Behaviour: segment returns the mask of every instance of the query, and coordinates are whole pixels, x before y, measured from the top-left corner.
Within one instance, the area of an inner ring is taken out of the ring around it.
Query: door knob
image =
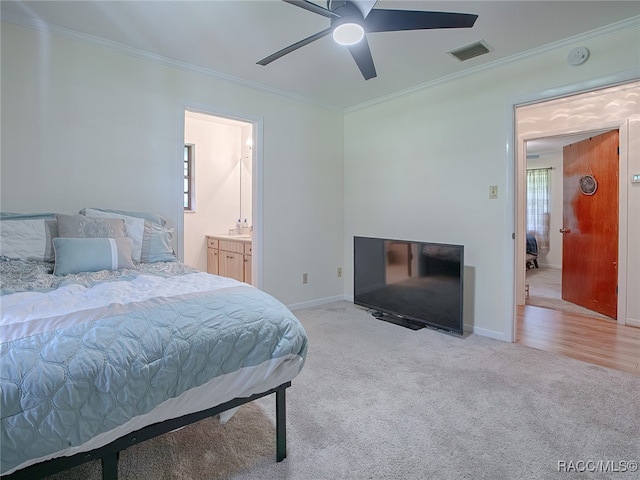
[[[564,234],[565,233],[569,233],[570,231],[569,229],[565,228],[561,228],[560,227],[559,232]]]

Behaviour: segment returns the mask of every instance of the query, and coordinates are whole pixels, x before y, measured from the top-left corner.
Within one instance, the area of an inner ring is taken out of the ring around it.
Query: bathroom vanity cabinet
[[[250,236],[212,235],[207,235],[207,272],[218,275],[233,278],[240,281],[251,284],[252,280],[251,269],[252,241]]]

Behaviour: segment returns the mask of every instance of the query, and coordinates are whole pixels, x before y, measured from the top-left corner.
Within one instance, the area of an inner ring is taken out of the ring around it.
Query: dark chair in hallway
[[[535,268],[539,268],[537,260],[538,252],[538,246],[536,238],[533,234],[527,233],[526,236],[526,269]]]

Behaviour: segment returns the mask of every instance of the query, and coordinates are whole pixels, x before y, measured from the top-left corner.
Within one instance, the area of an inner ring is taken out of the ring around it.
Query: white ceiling
[[[551,137],[547,137],[538,139],[530,140],[526,142],[527,154],[528,156],[537,156],[532,158],[551,156],[556,156],[562,153],[563,147],[578,142],[605,132],[610,130],[603,130],[593,131],[577,134],[567,135]]]
[[[255,65],[257,61],[287,46],[328,27],[329,19],[278,0],[140,1],[38,1],[15,2],[3,0],[1,4],[2,20],[42,29],[82,40],[95,41],[117,49],[183,66],[192,65],[205,72],[281,92],[339,109],[345,109],[471,70],[544,51],[548,47],[561,45],[569,38],[580,41],[580,35],[630,19],[636,23],[640,12],[640,1],[429,1],[378,0],[375,8],[445,11],[479,14],[474,28],[392,32],[368,34],[368,39],[378,74],[376,78],[365,81],[346,48],[338,45],[328,36],[283,57],[266,66]],[[462,63],[446,52],[480,40],[486,41],[495,50]]]

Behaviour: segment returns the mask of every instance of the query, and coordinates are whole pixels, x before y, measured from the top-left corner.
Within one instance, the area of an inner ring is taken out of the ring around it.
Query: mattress
[[[0,338],[1,437],[2,453],[0,473],[7,474],[43,460],[94,449],[147,425],[212,407],[238,397],[245,397],[268,390],[295,378],[303,367],[307,349],[307,337],[302,326],[291,312],[275,298],[247,284],[197,271],[178,262],[160,262],[123,270],[77,274],[58,277],[51,275],[45,263],[1,259]]]

